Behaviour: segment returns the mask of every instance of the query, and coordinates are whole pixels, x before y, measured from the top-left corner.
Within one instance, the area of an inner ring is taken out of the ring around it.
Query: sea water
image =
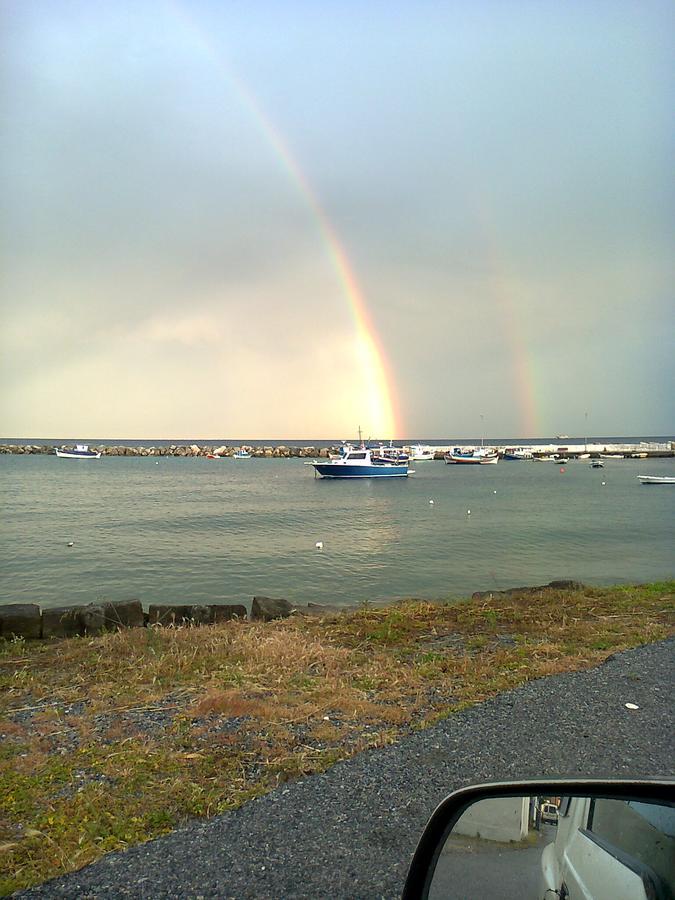
[[[658,580],[674,577],[675,487],[639,485],[637,473],[675,476],[675,460],[605,460],[605,469],[591,469],[587,461],[574,461],[563,467],[549,462],[504,462],[490,466],[449,466],[441,462],[416,462],[413,477],[350,481],[314,479],[313,469],[298,459],[209,460],[204,458],[107,457],[97,461],[63,460],[50,455],[0,456],[1,534],[0,602],[35,602],[48,606],[137,597],[145,603],[248,603],[254,594],[283,597],[296,604],[311,602],[347,605],[404,597],[435,599],[467,595],[474,591],[571,578],[595,585]]]

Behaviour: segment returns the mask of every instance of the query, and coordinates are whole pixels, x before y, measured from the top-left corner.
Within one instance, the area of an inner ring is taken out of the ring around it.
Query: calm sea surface
[[[555,578],[575,578],[591,584],[657,580],[675,576],[675,487],[643,487],[636,480],[637,473],[675,476],[675,460],[606,460],[604,469],[592,470],[586,462],[571,462],[563,472],[553,463],[507,462],[481,467],[448,466],[441,462],[415,463],[416,475],[406,479],[347,482],[316,479],[302,460],[264,459],[212,461],[200,458],[104,458],[99,461],[60,460],[52,456],[4,456],[0,456],[1,526],[1,602],[38,602],[46,606],[136,597],[145,602],[249,602],[254,593],[285,597],[292,602],[354,603],[407,596],[434,598],[465,595],[475,590],[545,582]],[[323,552],[314,548],[318,540],[325,542]]]

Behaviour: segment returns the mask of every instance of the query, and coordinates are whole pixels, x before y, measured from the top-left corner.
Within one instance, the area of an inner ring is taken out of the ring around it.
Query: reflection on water
[[[439,462],[422,464],[409,480],[343,482],[316,480],[301,460],[252,460],[246,464],[198,459],[106,458],[98,462],[69,461],[40,456],[0,457],[3,556],[1,569],[5,598],[51,604],[137,596],[144,601],[241,602],[256,593],[285,596],[293,602],[352,603],[405,596],[434,598],[570,577],[597,584],[673,577],[672,545],[675,529],[675,490],[640,487],[635,476],[644,471],[645,461],[620,460],[596,471],[579,462],[564,467],[504,462],[492,467],[451,467]],[[673,460],[649,463],[660,474],[675,474]]]

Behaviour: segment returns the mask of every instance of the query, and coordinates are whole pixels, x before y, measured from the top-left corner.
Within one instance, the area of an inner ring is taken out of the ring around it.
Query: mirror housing
[[[490,783],[463,788],[454,792],[441,802],[427,823],[414,854],[408,873],[401,900],[426,900],[440,854],[451,831],[465,812],[472,806],[480,801],[507,798],[546,796],[562,797],[566,796],[660,804],[666,806],[675,807],[675,781],[667,779],[642,780],[604,779],[546,779]]]

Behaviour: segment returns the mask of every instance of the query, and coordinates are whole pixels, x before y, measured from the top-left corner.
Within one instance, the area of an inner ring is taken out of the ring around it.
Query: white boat
[[[604,463],[599,459],[594,459],[590,464],[591,469],[592,468],[602,468],[604,467]]]
[[[606,459],[623,459],[625,455],[619,454],[602,454],[601,452],[600,457]]]
[[[590,457],[590,453],[586,452],[585,453],[579,454],[577,458],[577,459],[582,460],[591,458]]]
[[[233,459],[247,459],[251,458],[251,454],[245,448],[241,448],[234,452]]]
[[[66,447],[55,448],[55,455],[60,458],[79,459],[100,459],[101,455],[100,451],[89,450],[88,444],[77,444],[74,449],[64,448]]]
[[[675,477],[667,476],[660,476],[638,475],[637,477],[641,484],[675,484]]]
[[[525,460],[533,460],[533,454],[530,449],[519,447],[515,448],[506,448],[503,456],[504,460],[514,461]]]
[[[497,452],[489,448],[481,448],[468,451],[463,451],[461,447],[456,447],[444,455],[445,464],[468,464],[477,465],[496,464],[499,459]]]
[[[418,461],[424,461],[433,460],[435,456],[435,450],[427,446],[419,445],[414,445],[409,447],[409,455],[411,460]]]

